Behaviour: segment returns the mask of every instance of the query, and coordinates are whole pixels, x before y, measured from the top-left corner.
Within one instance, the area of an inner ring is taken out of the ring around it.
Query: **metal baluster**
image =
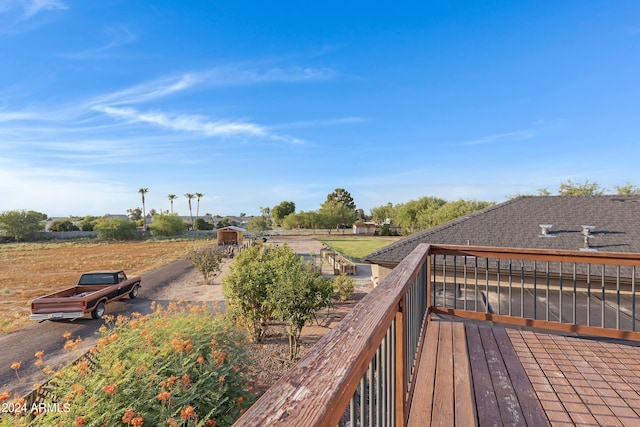
[[[537,319],[537,264],[535,260],[534,259],[533,268],[533,319]]]
[[[520,260],[521,266],[521,290],[520,313],[521,317],[525,318],[524,307],[524,298],[525,294],[524,289],[524,261]]]
[[[489,312],[489,259],[485,257],[485,281],[486,301],[486,307],[485,309],[488,314]]]
[[[443,307],[447,307],[446,300],[446,280],[447,278],[446,271],[447,255],[443,255],[443,272],[442,297],[443,301],[442,305]]]
[[[509,299],[508,312],[509,316],[512,316],[512,288],[513,284],[512,275],[512,259],[509,259],[509,290],[508,294],[509,296],[508,301]]]
[[[465,254],[464,258],[463,277],[464,277],[463,296],[463,309],[467,311],[467,257]]]
[[[364,374],[360,381],[360,421],[360,425],[364,427],[367,423],[366,418],[367,420],[367,406],[368,408],[367,400],[366,379],[367,373]]]
[[[559,322],[562,323],[563,321],[562,310],[563,312],[563,264],[561,261],[559,264]]]
[[[603,265],[601,265],[602,270],[601,279],[602,299],[601,304],[601,327],[605,328],[605,295],[606,291],[605,276],[605,271],[606,267],[603,263]]]
[[[546,273],[545,277],[546,283],[546,312],[545,316],[547,321],[549,321],[550,307],[550,284],[549,265],[549,261],[547,261],[546,264]]]
[[[591,317],[590,313],[591,299],[591,287],[590,270],[591,264],[587,264],[587,304],[586,308],[587,318],[587,326],[591,326],[591,320],[590,322]]]
[[[474,257],[474,288],[474,311],[478,312],[478,289],[479,285],[478,274],[478,258]]]
[[[381,361],[379,373],[380,379],[380,383],[379,392],[381,404],[380,405],[380,413],[381,417],[378,425],[386,425],[386,415],[388,411],[386,398],[387,396],[387,370],[388,372],[387,347],[386,343],[387,341],[387,336],[385,335],[380,346],[378,351],[380,354],[380,361]]]
[[[620,292],[620,267],[618,264],[616,267],[616,303],[617,301],[616,308],[616,329],[620,331],[620,307],[621,303]]]
[[[500,259],[496,259],[497,271],[497,289],[498,309],[498,314],[502,314],[501,307],[500,288],[501,288],[500,277]]]
[[[635,277],[636,267],[632,265],[632,272],[631,270],[632,275],[631,282],[631,299],[632,309],[631,307],[632,313],[632,331],[636,331],[636,298],[635,281]]]
[[[457,281],[457,255],[454,255],[453,260],[454,265],[453,266],[453,292],[452,292],[454,296],[453,301],[453,308],[456,309],[457,307],[458,286]]]

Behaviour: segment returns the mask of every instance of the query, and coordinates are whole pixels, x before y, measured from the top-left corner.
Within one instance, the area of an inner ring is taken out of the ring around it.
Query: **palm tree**
[[[137,191],[141,194],[142,199],[143,217],[143,228],[146,232],[147,229],[146,224],[146,217],[145,198],[145,194],[149,191],[148,188],[141,188]]]
[[[200,200],[204,195],[204,194],[196,192],[195,195],[197,199],[197,206],[196,215],[196,219],[199,218],[199,210]]]
[[[191,225],[193,228],[193,224],[192,205],[191,200],[196,197],[195,196],[195,195],[191,193],[185,193],[185,195],[184,195],[188,200],[189,209],[191,220]]]
[[[174,194],[169,194],[168,197],[169,200],[171,205],[171,214],[173,214],[173,206],[174,200],[178,197]]]

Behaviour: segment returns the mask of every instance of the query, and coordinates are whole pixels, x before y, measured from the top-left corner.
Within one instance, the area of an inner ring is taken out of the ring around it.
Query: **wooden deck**
[[[512,426],[577,425],[586,426],[607,425],[640,426],[640,347],[603,340],[578,338],[471,323],[465,323],[434,318],[428,325],[409,416],[409,426],[447,425]]]

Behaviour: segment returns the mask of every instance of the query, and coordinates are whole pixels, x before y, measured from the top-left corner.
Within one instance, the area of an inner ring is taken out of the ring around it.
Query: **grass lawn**
[[[400,239],[400,237],[358,237],[355,236],[351,237],[321,238],[317,240],[357,262],[359,262],[361,258],[386,246]]]

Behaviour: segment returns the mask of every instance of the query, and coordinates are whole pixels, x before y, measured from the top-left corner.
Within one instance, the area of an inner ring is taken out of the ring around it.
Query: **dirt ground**
[[[330,309],[317,313],[315,323],[302,329],[298,360],[330,330],[337,325],[356,303],[372,289],[371,272],[370,266],[363,264],[358,264],[358,276],[352,276],[356,282],[355,291],[351,300],[344,302],[334,300],[333,305]],[[254,347],[255,353],[254,362],[257,366],[257,388],[264,390],[272,384],[285,373],[297,360],[291,361],[288,357],[289,348],[288,340],[282,325],[277,324],[270,327],[263,342]],[[222,289],[222,281],[234,260],[226,258],[222,266],[221,272],[211,280],[209,285],[205,285],[201,274],[194,269],[189,272],[158,293],[156,298],[166,300],[186,299],[192,301],[216,301],[223,300]],[[307,255],[316,255],[316,262],[320,263],[320,254],[322,247],[322,243],[314,239],[301,237],[275,237],[268,240],[267,245],[281,245],[286,243],[294,252]],[[328,277],[333,277],[333,268],[322,264],[322,274]]]

